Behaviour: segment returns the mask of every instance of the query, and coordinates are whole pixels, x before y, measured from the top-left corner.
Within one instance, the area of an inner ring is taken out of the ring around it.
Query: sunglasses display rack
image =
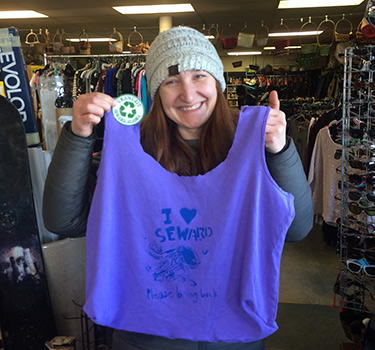
[[[341,191],[341,216],[338,223],[339,232],[340,271],[334,292],[340,294],[342,307],[363,312],[375,313],[375,302],[373,296],[375,292],[375,82],[375,46],[347,47],[345,54],[343,89],[343,111],[342,120],[337,123],[341,125],[341,140],[342,144],[341,155],[341,180],[338,185]]]

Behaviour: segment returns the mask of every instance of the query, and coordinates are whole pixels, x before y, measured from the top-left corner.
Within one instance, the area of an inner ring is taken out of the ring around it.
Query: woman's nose
[[[192,84],[192,82],[185,80],[184,80],[181,85],[181,89],[180,94],[181,99],[186,102],[190,102],[193,101],[194,97],[194,84]]]

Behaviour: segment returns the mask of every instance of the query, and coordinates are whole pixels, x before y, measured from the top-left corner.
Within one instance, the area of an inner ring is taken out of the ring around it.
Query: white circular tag
[[[134,95],[130,94],[125,94],[116,98],[116,102],[117,102],[116,106],[112,108],[113,115],[118,122],[124,125],[128,125],[129,126],[134,125],[141,121],[144,115],[144,107],[142,102],[139,98]]]

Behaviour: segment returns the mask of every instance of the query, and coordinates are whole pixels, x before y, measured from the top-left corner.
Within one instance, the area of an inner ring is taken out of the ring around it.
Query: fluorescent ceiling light
[[[185,3],[183,4],[175,4],[155,5],[151,5],[129,6],[116,6],[112,8],[122,14],[130,15],[128,14],[144,14],[167,13],[191,12],[195,12],[193,6],[189,3]]]
[[[210,39],[215,39],[215,36],[213,35],[205,35],[205,38]]]
[[[102,42],[117,41],[116,39],[112,38],[89,38],[88,40],[91,42]],[[87,41],[87,38],[73,38],[69,39],[65,39],[68,41],[74,42]]]
[[[228,52],[227,54],[231,56],[253,55],[260,55],[263,53],[260,51],[246,51],[242,52]]]
[[[301,49],[301,46],[288,46],[283,49]],[[263,50],[276,50],[276,48],[274,47],[264,47]]]
[[[282,37],[301,36],[310,36],[319,35],[323,33],[323,31],[319,30],[321,31],[308,31],[290,32],[271,33],[270,32],[268,36],[271,37]]]
[[[360,4],[365,0],[317,0],[313,1],[299,0],[280,0],[279,4],[278,9],[304,8],[330,7],[353,6],[355,6]]]
[[[34,18],[45,18],[49,17],[41,13],[31,10],[17,10],[15,11],[0,11],[0,20],[3,19],[15,19]]]

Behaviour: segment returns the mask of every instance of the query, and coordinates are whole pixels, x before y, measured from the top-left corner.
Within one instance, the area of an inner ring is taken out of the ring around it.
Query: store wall
[[[257,56],[229,56],[225,53],[219,55],[223,63],[224,67],[224,71],[228,72],[229,71],[233,72],[237,71],[242,72],[246,71],[250,64],[260,66],[258,67],[262,68],[270,64],[273,67],[281,67],[288,70],[292,67],[297,67],[296,59],[298,58],[298,53],[290,53],[289,55],[280,57],[276,56],[271,53]],[[242,66],[240,67],[234,68],[232,64],[233,62],[237,62],[242,60]]]

